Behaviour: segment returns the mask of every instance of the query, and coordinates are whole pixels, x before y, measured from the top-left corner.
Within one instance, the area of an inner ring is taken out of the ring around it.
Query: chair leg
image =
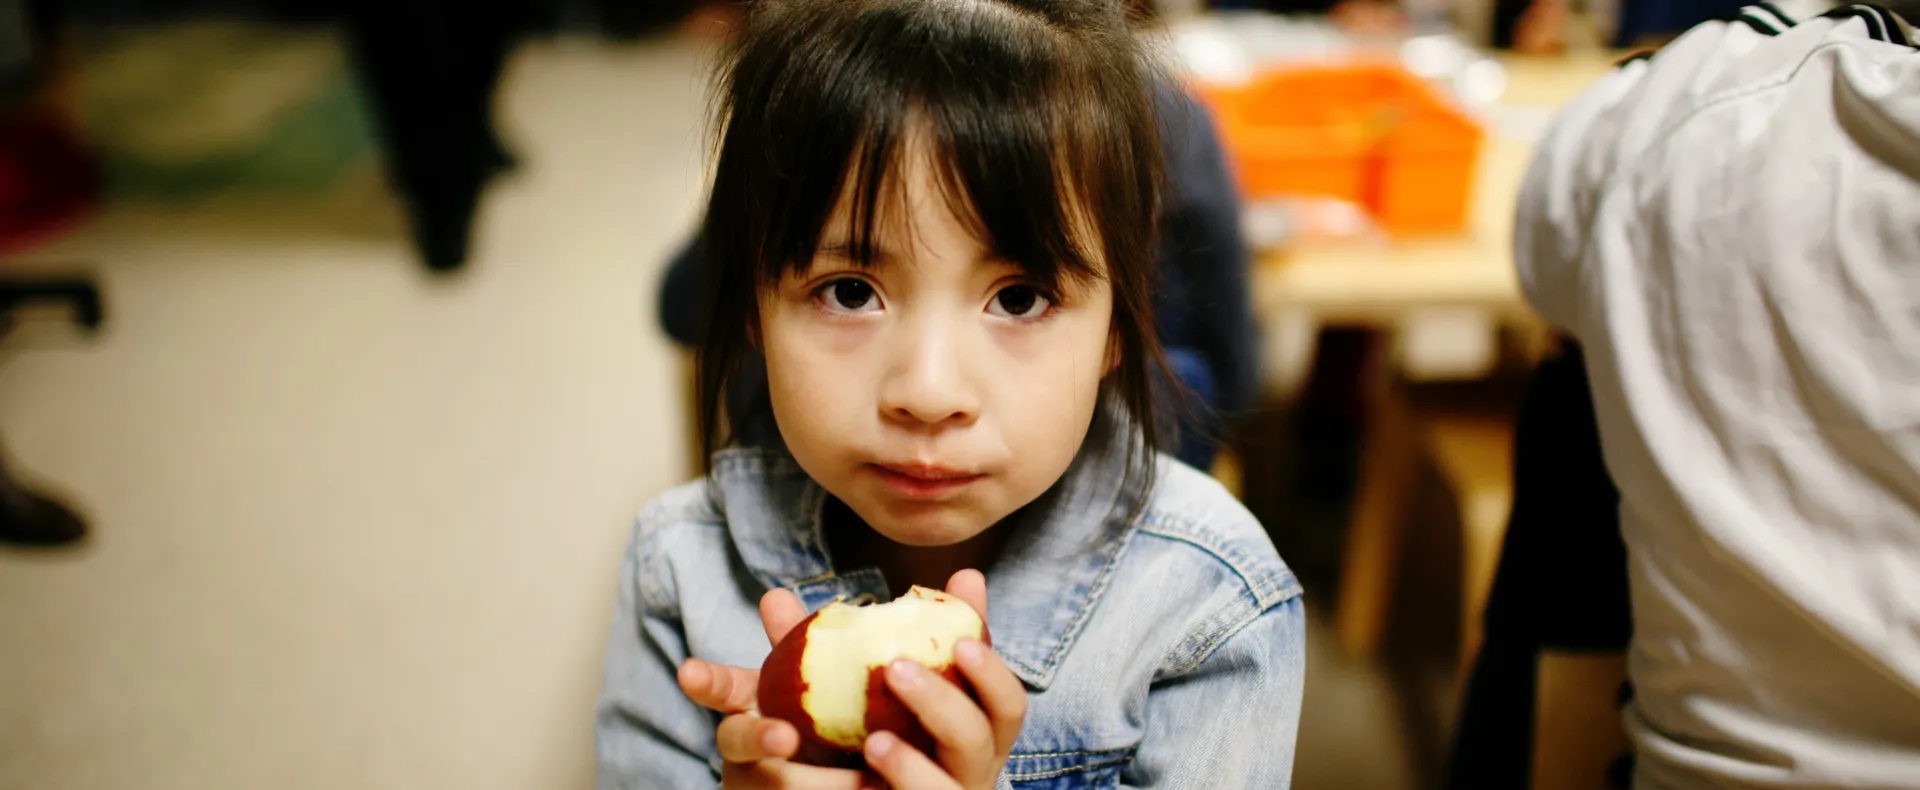
[[[1366,431],[1361,470],[1343,563],[1336,615],[1336,631],[1344,652],[1353,657],[1370,657],[1377,652],[1390,614],[1398,557],[1411,492],[1422,456],[1410,406],[1396,385],[1389,384],[1379,397]]]
[[[71,507],[45,494],[29,490],[14,477],[0,449],[0,543],[24,546],[55,546],[75,543],[83,539],[87,531],[85,523]],[[88,331],[98,330],[104,320],[103,302],[97,284],[87,277],[56,277],[34,278],[11,277],[0,281],[0,332],[4,332],[14,309],[25,302],[65,302],[70,304],[75,320]]]
[[[1510,419],[1478,413],[1442,412],[1422,415],[1423,433],[1430,453],[1458,502],[1461,534],[1460,661],[1461,681],[1465,681],[1481,643],[1484,610],[1498,565],[1513,495],[1513,427]]]
[[[85,523],[73,509],[55,499],[23,488],[6,467],[0,465],[0,543],[22,546],[57,546],[75,543],[83,539],[87,531]]]

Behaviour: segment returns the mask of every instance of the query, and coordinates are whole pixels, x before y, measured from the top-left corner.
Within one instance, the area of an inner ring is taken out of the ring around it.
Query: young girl
[[[1298,585],[1257,522],[1211,479],[1157,454],[1151,398],[1159,353],[1148,308],[1159,177],[1151,66],[1116,0],[762,0],[748,14],[722,71],[719,160],[704,233],[714,275],[701,361],[701,418],[709,450],[724,444],[721,394],[744,361],[765,362],[769,406],[784,447],[711,453],[707,479],[670,491],[642,514],[625,562],[597,720],[600,788],[857,787],[877,779],[897,788],[1288,786],[1301,694],[1304,637]],[[853,766],[802,751],[795,727],[757,715],[754,673],[775,641],[810,611],[836,599],[889,600],[912,584],[946,588],[985,614],[994,643],[963,642],[956,653],[979,702],[907,661],[888,667],[887,682],[935,737],[932,754],[875,732]],[[726,403],[727,414],[746,414],[760,404]]]

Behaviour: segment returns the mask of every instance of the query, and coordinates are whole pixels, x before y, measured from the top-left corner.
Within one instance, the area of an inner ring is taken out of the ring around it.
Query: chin
[[[883,503],[869,511],[867,507],[855,506],[855,511],[877,532],[896,543],[918,547],[936,547],[962,543],[984,532],[998,520],[982,519],[974,510],[951,505],[914,503]]]

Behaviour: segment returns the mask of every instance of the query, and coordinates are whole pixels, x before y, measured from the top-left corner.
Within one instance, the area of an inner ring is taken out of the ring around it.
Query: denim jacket
[[[1119,462],[1084,452],[1053,491],[1020,512],[1004,556],[986,572],[993,648],[1029,691],[1028,716],[999,781],[1000,788],[1286,788],[1289,784],[1302,695],[1305,634],[1299,584],[1255,519],[1213,479],[1162,455],[1148,499],[1131,495]],[[711,478],[669,490],[640,515],[624,563],[595,722],[600,789],[714,787],[721,766],[713,736],[720,717],[688,701],[675,684],[676,667],[687,657],[757,668],[770,651],[756,610],[759,597],[776,586],[793,590],[810,611],[839,598],[893,598],[877,570],[833,567],[818,521],[826,495],[782,449],[735,449],[717,455]]]

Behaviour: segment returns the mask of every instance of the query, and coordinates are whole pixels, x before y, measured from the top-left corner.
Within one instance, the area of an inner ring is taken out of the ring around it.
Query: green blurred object
[[[230,193],[320,196],[329,193],[341,177],[370,156],[375,146],[371,123],[338,40],[333,36],[230,23],[198,23],[106,34],[88,44],[80,69],[79,100],[83,129],[106,166],[109,198],[175,200]]]

